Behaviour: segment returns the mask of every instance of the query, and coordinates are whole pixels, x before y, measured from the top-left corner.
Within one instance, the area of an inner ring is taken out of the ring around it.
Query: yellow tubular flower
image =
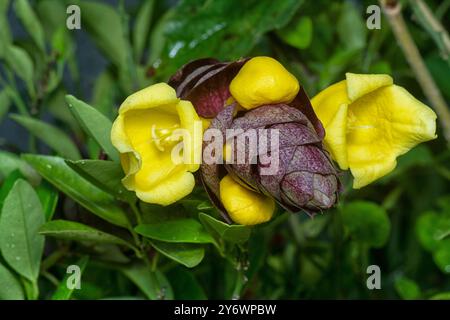
[[[122,181],[125,187],[131,191],[135,191],[138,198],[145,202],[163,205],[169,205],[189,194],[193,189],[195,182],[192,172],[198,171],[201,158],[202,136],[202,124],[194,108],[190,102],[177,99],[174,89],[164,83],[159,83],[148,87],[129,96],[120,106],[119,115],[112,125],[111,138],[113,144],[121,154],[121,163],[126,175]],[[183,159],[174,159],[172,155],[174,148],[181,146]]]
[[[266,222],[270,220],[275,210],[275,204],[274,199],[253,191],[245,187],[236,181],[229,175],[226,175],[220,182],[220,199],[232,220],[238,224],[247,225],[254,225]]]
[[[295,97],[299,90],[299,84],[296,78],[290,73],[275,59],[268,57],[255,57],[246,62],[230,84],[230,93],[241,106],[246,109],[252,109],[266,104],[287,103],[291,102]]]
[[[428,107],[416,99],[403,88],[393,84],[392,78],[388,75],[367,75],[347,73],[346,79],[331,86],[322,91],[311,100],[315,112],[324,125],[326,132],[324,143],[333,158],[343,170],[350,169],[354,177],[353,188],[360,188],[369,184],[392,171],[396,165],[396,158],[405,153],[418,144],[436,138],[436,114]]]

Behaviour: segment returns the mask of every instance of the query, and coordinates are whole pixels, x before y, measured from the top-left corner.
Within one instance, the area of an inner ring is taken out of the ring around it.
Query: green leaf
[[[3,205],[4,201],[17,180],[21,179],[25,178],[24,177],[19,170],[15,170],[9,174],[3,182],[0,189],[0,215],[1,213],[1,209]]]
[[[16,13],[18,17],[33,40],[36,44],[39,49],[44,53],[46,52],[45,47],[45,41],[44,32],[39,20],[29,3],[28,0],[14,0],[14,8]]]
[[[126,246],[134,250],[138,250],[128,242],[116,236],[104,232],[83,224],[77,222],[64,220],[54,220],[44,224],[38,232],[43,235],[67,240],[82,241],[90,241],[96,243],[104,243],[121,245]]]
[[[281,28],[287,24],[303,2],[298,0],[275,1],[271,0],[231,0],[225,1],[186,0],[180,1],[175,10],[163,17],[163,24],[158,26],[159,34],[163,40],[164,47],[160,56],[163,75],[170,75],[178,68],[184,64],[199,57],[211,56],[221,60],[235,60],[248,54],[265,33],[272,30]]]
[[[11,44],[12,38],[9,26],[8,17],[8,10],[10,2],[9,0],[3,0],[5,1],[0,1],[0,58],[2,58],[6,55],[6,51],[7,47]]]
[[[299,49],[303,49],[308,48],[311,43],[313,32],[313,26],[311,18],[307,16],[301,16],[298,20],[291,23],[286,27],[278,31],[277,34],[282,40],[290,45]]]
[[[24,294],[23,290],[19,281],[9,269],[5,266],[0,263],[0,300],[24,300]]]
[[[33,62],[27,52],[21,48],[13,45],[11,45],[6,48],[5,53],[5,60],[8,66],[16,73],[18,77],[24,81],[31,96],[35,96],[34,81],[34,66]]]
[[[59,196],[58,192],[46,181],[42,181],[40,185],[36,189],[39,198],[46,218],[46,221],[50,221],[52,219],[55,212]]]
[[[139,63],[143,54],[151,24],[155,2],[154,0],[145,1],[139,9],[134,26],[133,35],[133,46],[135,59],[136,63]]]
[[[81,205],[99,217],[113,224],[123,227],[129,226],[126,214],[111,195],[93,185],[79,175],[66,164],[64,159],[57,157],[38,155],[27,154],[22,156],[26,161],[48,181],[58,189],[73,199]]]
[[[419,217],[416,224],[416,233],[419,241],[426,250],[431,251],[436,250],[440,243],[443,235],[450,232],[450,216],[438,214],[434,212],[426,212]]]
[[[127,53],[129,49],[129,45],[126,39],[121,18],[116,10],[109,5],[96,2],[86,1],[81,1],[77,3],[80,7],[82,14],[82,23],[92,37],[95,43],[106,57],[120,69],[125,69],[127,62]]]
[[[114,76],[110,70],[106,70],[96,78],[92,94],[91,106],[92,105],[96,106],[97,110],[99,111],[108,118],[112,118],[116,116],[117,110],[115,106],[115,98],[118,92],[117,89],[117,81]]]
[[[66,11],[67,5],[65,5],[64,1],[54,0],[41,0],[36,2],[36,12],[43,27],[45,35],[52,37],[55,32],[63,26],[67,31],[66,23],[67,15]]]
[[[345,1],[341,7],[341,14],[337,22],[336,28],[342,44],[348,49],[359,49],[364,47],[366,43],[367,32],[367,28],[362,18],[363,14],[356,7],[354,3]]]
[[[52,149],[57,152],[61,156],[67,158],[77,160],[82,158],[77,148],[70,138],[69,138],[65,132],[56,127],[44,122],[27,116],[23,116],[15,114],[10,116],[12,119],[27,129],[31,134],[35,136],[46,144]]]
[[[198,245],[191,244],[177,243],[173,243],[163,242],[154,240],[150,242],[153,247],[159,252],[169,258],[189,268],[195,267],[203,260],[204,254],[204,248]]]
[[[68,165],[86,179],[101,189],[110,193],[119,199],[128,202],[135,202],[136,198],[133,192],[131,192],[125,189],[121,181],[124,175],[121,165],[113,161],[95,160],[82,160],[78,161],[65,161]]]
[[[440,241],[436,249],[433,253],[433,257],[435,262],[442,272],[447,273],[445,274],[450,274],[450,239],[446,239],[441,241]]]
[[[8,93],[6,90],[2,90],[1,92],[0,90],[0,123],[1,123],[5,115],[8,113],[11,103]]]
[[[180,300],[206,300],[207,297],[203,289],[193,274],[182,267],[178,267],[172,270],[167,274],[171,281],[175,299]]]
[[[69,278],[69,277],[73,275],[70,273],[66,273],[65,277],[63,279],[60,283],[57,289],[53,295],[51,299],[54,300],[69,300],[74,292],[75,288],[71,289],[67,282]],[[88,256],[84,256],[74,264],[80,268],[80,277],[81,277],[89,261],[89,257]],[[83,286],[83,282],[81,281],[80,285]]]
[[[389,237],[391,225],[390,226],[390,221],[385,210],[380,206],[374,203],[363,201],[356,201],[344,205],[341,210],[343,223],[345,228],[348,233],[354,240],[376,248],[382,247],[387,241]]]
[[[245,243],[249,239],[251,232],[251,228],[246,226],[240,225],[230,225],[216,219],[209,215],[203,213],[199,213],[199,218],[203,225],[214,234],[216,234],[222,239],[229,242],[234,243],[240,244]]]
[[[159,271],[151,271],[149,267],[143,264],[136,264],[125,268],[121,268],[121,270],[127,278],[128,278],[145,294],[148,299],[153,300],[169,300],[173,299],[173,293],[171,285],[166,277]]]
[[[139,234],[148,238],[161,241],[179,243],[213,243],[215,242],[211,235],[207,233],[201,224],[197,221],[193,219],[180,219],[178,220],[168,221],[152,224],[141,224],[135,227],[135,231]]]
[[[442,292],[437,294],[436,294],[431,297],[430,296],[430,300],[450,300],[450,292]]]
[[[442,94],[446,96],[450,100],[450,84],[448,80],[448,75],[450,72],[450,66],[449,59],[446,61],[440,56],[437,54],[432,54],[425,59],[425,62]]]
[[[44,244],[44,237],[38,234],[38,229],[45,221],[45,219],[39,199],[32,187],[24,180],[18,180],[6,198],[2,209],[2,213],[0,217],[0,249],[5,260],[15,271],[32,282],[35,282],[39,274],[39,270]]]
[[[16,155],[15,154],[3,151],[0,150],[0,178],[5,178],[15,170],[19,170],[22,175],[24,176],[34,185],[39,183],[41,179],[34,169]]]
[[[117,151],[111,143],[110,134],[112,126],[112,122],[96,109],[70,95],[66,96],[66,100],[72,113],[86,133],[95,140],[111,159],[117,162],[119,161],[119,156]]]
[[[401,277],[395,280],[395,288],[400,297],[405,300],[412,300],[419,299],[421,296],[421,291],[417,283],[412,280],[405,277]]]

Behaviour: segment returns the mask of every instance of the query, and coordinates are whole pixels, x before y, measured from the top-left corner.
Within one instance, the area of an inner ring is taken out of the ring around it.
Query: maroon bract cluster
[[[340,184],[336,170],[328,154],[323,148],[322,141],[325,134],[324,128],[314,112],[305,91],[301,88],[296,98],[289,104],[264,105],[249,111],[240,111],[236,103],[230,102],[229,84],[248,59],[244,59],[229,63],[221,63],[213,59],[200,59],[187,64],[176,73],[169,82],[176,90],[179,97],[191,101],[200,116],[213,119],[208,129],[217,129],[221,131],[224,139],[228,138],[227,144],[231,146],[233,151],[233,162],[224,164],[210,164],[203,162],[201,166],[201,177],[207,191],[213,202],[223,212],[225,220],[230,221],[220,201],[219,187],[220,181],[226,174],[230,174],[238,181],[257,192],[273,197],[281,206],[292,212],[304,211],[310,214],[332,207],[337,201]],[[274,150],[270,150],[272,135],[262,139],[261,132],[272,132],[273,128],[278,132],[277,161],[276,170],[270,174],[263,174],[264,169],[274,164],[260,160],[272,158]],[[265,145],[254,154],[248,144],[252,137],[259,142],[264,140]],[[231,140],[227,136],[227,129],[241,129],[233,131],[238,132]],[[237,162],[238,153],[244,150],[244,156],[245,162]],[[206,141],[203,146],[204,148],[215,141]]]

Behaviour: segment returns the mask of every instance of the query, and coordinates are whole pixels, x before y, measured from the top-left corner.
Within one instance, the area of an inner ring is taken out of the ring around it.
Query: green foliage
[[[279,60],[294,74],[311,97],[324,87],[343,79],[345,72],[388,73],[418,99],[427,102],[385,19],[380,30],[367,30],[365,10],[371,1],[221,0],[144,1],[134,4],[119,0],[116,7],[102,1],[17,0],[0,2],[0,251],[0,299],[229,299],[233,298],[280,299],[379,299],[450,299],[450,153],[440,131],[438,140],[418,146],[399,158],[396,170],[372,185],[359,190],[351,189],[349,176],[342,173],[343,189],[338,207],[311,218],[302,213],[288,214],[280,209],[271,222],[255,227],[226,224],[200,186],[180,202],[166,207],[143,203],[120,183],[124,176],[118,152],[111,143],[110,132],[120,105],[129,94],[156,82],[164,81],[182,65],[194,59],[209,57],[230,60],[248,56],[269,55]],[[445,98],[449,99],[449,62],[441,56],[442,43],[420,20],[411,19],[414,9],[406,4],[403,9],[406,22],[434,79]],[[82,30],[66,29],[66,7],[69,2],[81,6]],[[380,265],[383,290],[367,290],[367,265]],[[79,265],[82,272],[82,290],[68,289],[67,265]],[[433,0],[429,4],[433,12],[441,12],[442,24],[449,25],[445,5]],[[84,50],[101,60],[99,74],[90,74],[94,62],[81,58]],[[90,36],[94,52],[78,40],[81,34]],[[23,32],[18,36],[15,23]]]
[[[358,243],[367,245],[374,248],[382,247],[387,242],[390,231],[390,221],[384,209],[376,204],[374,203],[358,201],[346,204],[341,210],[344,227],[352,238]]]
[[[43,211],[37,195],[33,189],[26,181],[19,179],[15,183],[4,202],[0,219],[0,249],[3,257],[8,264],[12,268],[18,273],[34,283],[36,282],[39,274],[39,268],[44,245],[44,237],[37,233],[38,228],[44,223],[45,219]]]

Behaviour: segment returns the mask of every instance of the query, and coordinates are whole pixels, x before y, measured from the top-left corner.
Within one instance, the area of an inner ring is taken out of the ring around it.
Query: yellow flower
[[[299,84],[296,78],[290,73],[275,59],[268,57],[255,57],[246,62],[239,72],[230,83],[230,92],[233,97],[240,105],[246,109],[252,109],[266,104],[287,103],[291,102],[295,97],[299,90]]]
[[[202,132],[202,124],[191,102],[180,100],[176,97],[175,90],[165,83],[158,83],[135,93],[128,97],[120,106],[119,115],[113,124],[111,135],[112,144],[119,150],[121,157],[121,163],[126,175],[122,181],[125,187],[131,191],[135,191],[138,198],[145,202],[166,205],[173,203],[187,195],[191,192],[195,184],[194,177],[192,173],[199,169],[201,158]],[[174,150],[182,151],[182,162],[174,156]]]
[[[220,181],[220,199],[232,220],[237,223],[244,225],[254,225],[266,222],[270,220],[275,210],[275,201],[271,198],[251,190],[237,182],[229,174]]]
[[[393,84],[392,78],[387,75],[369,75],[346,73],[346,80],[334,84],[322,91],[311,100],[315,112],[324,125],[326,132],[324,143],[333,158],[343,170],[350,169],[354,177],[353,188],[360,188],[367,185],[392,171],[396,165],[396,158],[405,153],[418,144],[436,138],[436,114],[428,107],[416,99],[402,87]]]

